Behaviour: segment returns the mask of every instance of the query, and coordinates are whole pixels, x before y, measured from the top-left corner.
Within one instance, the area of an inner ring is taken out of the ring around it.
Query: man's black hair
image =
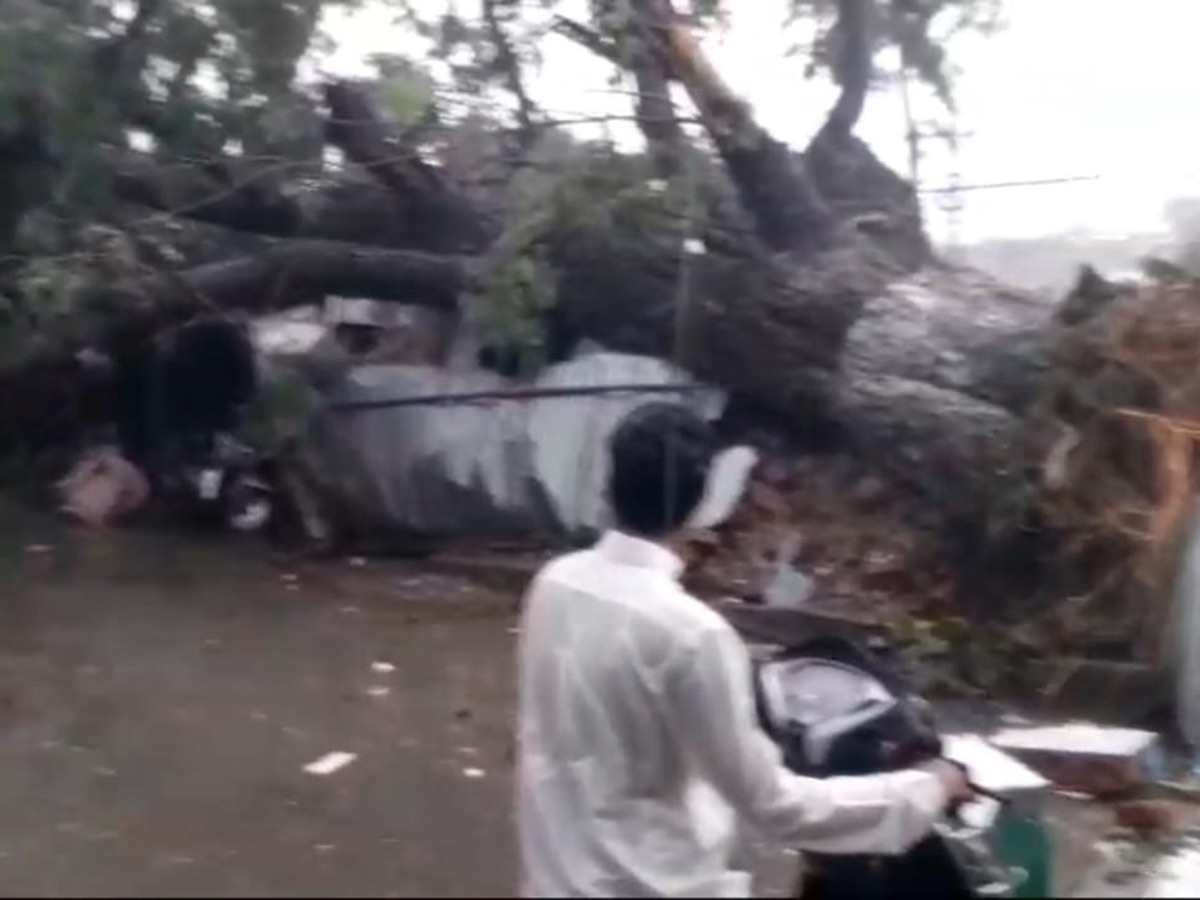
[[[717,439],[711,427],[695,413],[680,405],[658,402],[638,407],[623,420],[611,439],[610,497],[618,529],[641,537],[659,538],[676,531],[687,522],[703,497],[708,472],[717,451]]]

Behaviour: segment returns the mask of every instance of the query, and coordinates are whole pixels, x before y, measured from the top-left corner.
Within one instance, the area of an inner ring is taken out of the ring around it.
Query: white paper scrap
[[[341,751],[336,751],[327,754],[304,767],[304,771],[310,774],[324,776],[332,774],[350,764],[357,758],[357,754]]]

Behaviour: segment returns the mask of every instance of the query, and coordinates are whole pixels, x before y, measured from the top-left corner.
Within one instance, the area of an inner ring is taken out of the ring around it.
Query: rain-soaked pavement
[[[511,789],[515,596],[418,565],[342,560],[292,565],[256,545],[169,531],[87,532],[0,502],[0,896],[512,896],[516,885]],[[756,853],[762,896],[785,896],[795,857]],[[329,775],[310,774],[304,767],[332,753],[355,754],[352,762]]]
[[[163,533],[86,533],[0,507],[0,891],[3,895],[511,896],[515,870],[510,814],[513,614],[511,599],[413,569],[341,562],[293,569],[272,561],[261,549]],[[357,757],[333,775],[309,775],[303,767],[337,750]]]

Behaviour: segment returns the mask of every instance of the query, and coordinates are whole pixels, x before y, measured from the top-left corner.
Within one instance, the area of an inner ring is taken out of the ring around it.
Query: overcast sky
[[[960,129],[968,134],[957,157],[963,183],[972,184],[1097,175],[1099,180],[1078,184],[965,193],[959,238],[969,241],[991,236],[1031,236],[1075,229],[1112,234],[1161,230],[1163,204],[1174,195],[1200,195],[1200,67],[1188,58],[1200,34],[1200,0],[1007,0],[1006,29],[995,37],[962,39],[951,48],[963,71],[958,83]],[[785,56],[789,38],[780,28],[784,0],[737,0],[730,30],[710,40],[709,50],[728,82],[753,104],[761,122],[780,138],[802,146],[820,122],[833,96],[828,86],[803,80],[803,60]],[[540,103],[553,110],[585,115],[628,110],[628,98],[612,96],[604,83],[608,68],[559,38],[545,41],[546,67],[534,88]],[[404,28],[393,24],[384,9],[370,9],[330,23],[339,49],[326,66],[340,72],[358,72],[370,52],[400,52],[408,44]],[[898,170],[907,171],[903,113],[897,97],[874,94],[858,131]],[[922,182],[930,188],[948,183],[949,155],[931,147]],[[927,215],[936,240],[948,238],[949,219],[930,201]]]

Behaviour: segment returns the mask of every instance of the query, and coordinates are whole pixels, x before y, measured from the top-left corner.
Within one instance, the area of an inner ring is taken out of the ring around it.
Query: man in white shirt
[[[785,770],[778,750],[756,721],[749,651],[722,617],[683,590],[677,580],[684,566],[668,545],[689,527],[710,526],[727,515],[742,493],[750,471],[745,448],[719,453],[710,427],[683,407],[650,403],[624,420],[611,441],[610,497],[617,525],[593,549],[554,560],[536,577],[526,599],[521,645],[518,804],[524,897],[744,897],[750,895],[750,875],[731,870],[738,820],[770,838],[819,853],[900,854],[924,837],[952,800],[964,799],[967,789],[961,769],[942,761],[917,770],[856,778],[805,779]]]

